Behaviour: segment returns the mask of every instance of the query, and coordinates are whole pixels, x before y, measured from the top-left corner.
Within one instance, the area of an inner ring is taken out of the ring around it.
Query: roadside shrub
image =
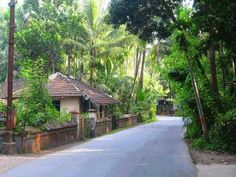
[[[206,148],[206,141],[202,138],[196,138],[198,139],[194,139],[192,142],[192,147],[194,147],[196,149],[201,150]]]
[[[191,139],[199,138],[201,136],[202,132],[201,126],[199,125],[198,118],[197,120],[195,119],[190,119],[191,122],[187,124],[186,125],[187,128],[186,135],[185,134],[186,138]]]
[[[50,96],[46,87],[47,82],[47,78],[44,73],[42,69],[45,63],[41,60],[38,60],[34,62],[31,61],[25,62],[22,69],[21,74],[27,84],[26,89],[22,92],[20,98],[16,99],[17,121],[17,126],[25,128],[25,126],[31,126],[39,128],[43,128],[43,125],[50,122],[60,123],[64,121],[70,120],[71,116],[68,114],[63,112],[61,113],[56,110],[52,103],[52,100]]]
[[[0,102],[0,112],[5,113],[3,112],[7,112],[7,105],[4,103]]]
[[[139,115],[140,119],[141,122],[145,121],[149,119],[155,118],[156,114],[156,102],[157,92],[154,90],[150,88],[146,88],[146,89],[137,91],[136,100],[131,106],[131,112],[136,114]]]
[[[211,137],[211,138],[214,142],[214,144],[218,144],[220,149],[224,151],[228,151],[234,153],[236,153],[236,108],[234,108],[230,110],[225,114],[219,114],[216,120],[216,122],[212,129],[210,133]]]
[[[209,150],[224,152],[236,153],[236,108],[230,110],[225,114],[219,114],[216,120],[215,124],[212,128],[209,133],[209,140],[207,143],[201,136],[200,138],[196,138],[192,140],[192,144],[193,148],[199,149],[202,150],[202,149]]]

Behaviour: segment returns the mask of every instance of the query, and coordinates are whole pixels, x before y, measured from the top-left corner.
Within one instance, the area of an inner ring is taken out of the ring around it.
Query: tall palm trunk
[[[91,87],[94,83],[94,67],[96,55],[96,51],[94,47],[90,50],[90,79],[89,79]]]
[[[134,80],[132,89],[130,94],[132,97],[133,94],[137,79],[139,71],[139,69],[141,61],[142,56],[142,52],[139,52],[139,54],[136,59],[137,61],[137,63],[135,69]]]
[[[146,56],[146,45],[144,48],[142,59],[141,70],[139,83],[139,87],[142,91],[143,88],[144,76],[144,67]]]
[[[84,74],[84,60],[83,62],[84,58],[84,54],[82,50],[81,52],[81,61],[79,63],[79,80],[82,80],[82,78]]]
[[[232,59],[232,63],[233,73],[233,80],[236,80],[236,70],[235,61],[236,60]]]
[[[67,75],[70,76],[71,74],[71,61],[72,57],[71,52],[70,50],[68,53],[68,66]]]
[[[93,59],[94,61],[93,56],[93,49],[91,49],[90,52],[90,76],[89,80],[91,87],[93,83]]]
[[[55,61],[52,57],[52,73],[55,73],[56,72],[55,65]]]
[[[133,94],[137,79],[139,68],[141,60],[142,54],[143,53],[139,52],[139,47],[137,47],[136,58],[135,57],[136,63],[135,61],[136,65],[135,65],[134,80],[133,85],[130,92],[129,98],[131,99]],[[126,112],[129,113],[130,105],[131,104],[128,104]]]
[[[213,42],[211,42],[210,47],[209,54],[209,58],[208,56],[209,60],[211,73],[211,83],[212,89],[214,93],[214,94],[218,95],[217,77],[216,65],[215,56],[215,47]]]
[[[134,78],[136,75],[137,68],[139,56],[139,47],[137,47],[136,52],[136,57],[134,59],[134,67],[135,65],[134,70]]]

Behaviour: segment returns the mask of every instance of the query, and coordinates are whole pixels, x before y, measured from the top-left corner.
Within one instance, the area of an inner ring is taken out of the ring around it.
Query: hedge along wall
[[[27,133],[23,135],[15,136],[14,135],[14,139],[16,143],[17,152],[19,153],[26,152],[31,152],[36,153],[41,151],[42,150],[47,149],[61,145],[63,145],[71,143],[76,142],[78,138],[77,135],[77,125],[76,125],[68,127],[62,128],[61,128],[48,131],[33,133]]]
[[[136,125],[137,125],[138,121],[138,116],[136,115],[126,114],[128,115],[125,115],[120,118],[116,120],[117,128],[122,128],[131,126]]]

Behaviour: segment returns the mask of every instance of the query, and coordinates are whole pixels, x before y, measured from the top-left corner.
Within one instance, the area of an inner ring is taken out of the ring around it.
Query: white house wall
[[[61,111],[72,112],[78,112],[79,114],[80,110],[80,102],[79,97],[77,98],[72,98],[68,97],[70,98],[62,98],[60,101],[60,109]]]

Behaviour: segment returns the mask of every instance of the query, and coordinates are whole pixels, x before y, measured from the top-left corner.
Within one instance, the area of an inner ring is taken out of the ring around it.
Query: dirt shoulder
[[[196,150],[192,148],[191,144],[187,139],[186,142],[188,146],[190,154],[192,158],[194,164],[205,165],[217,164],[228,165],[236,165],[236,153],[235,155],[224,153],[212,151]]]
[[[236,155],[232,155],[223,153],[208,151],[201,151],[195,150],[191,148],[190,147],[190,152],[194,163],[197,164],[207,165],[214,164],[232,165],[236,165]]]
[[[204,151],[196,150],[192,148],[189,142],[187,142],[189,149],[190,154],[192,158],[194,164],[195,164],[198,171],[198,177],[235,177],[236,171],[236,155],[233,155],[224,153],[209,151]]]

